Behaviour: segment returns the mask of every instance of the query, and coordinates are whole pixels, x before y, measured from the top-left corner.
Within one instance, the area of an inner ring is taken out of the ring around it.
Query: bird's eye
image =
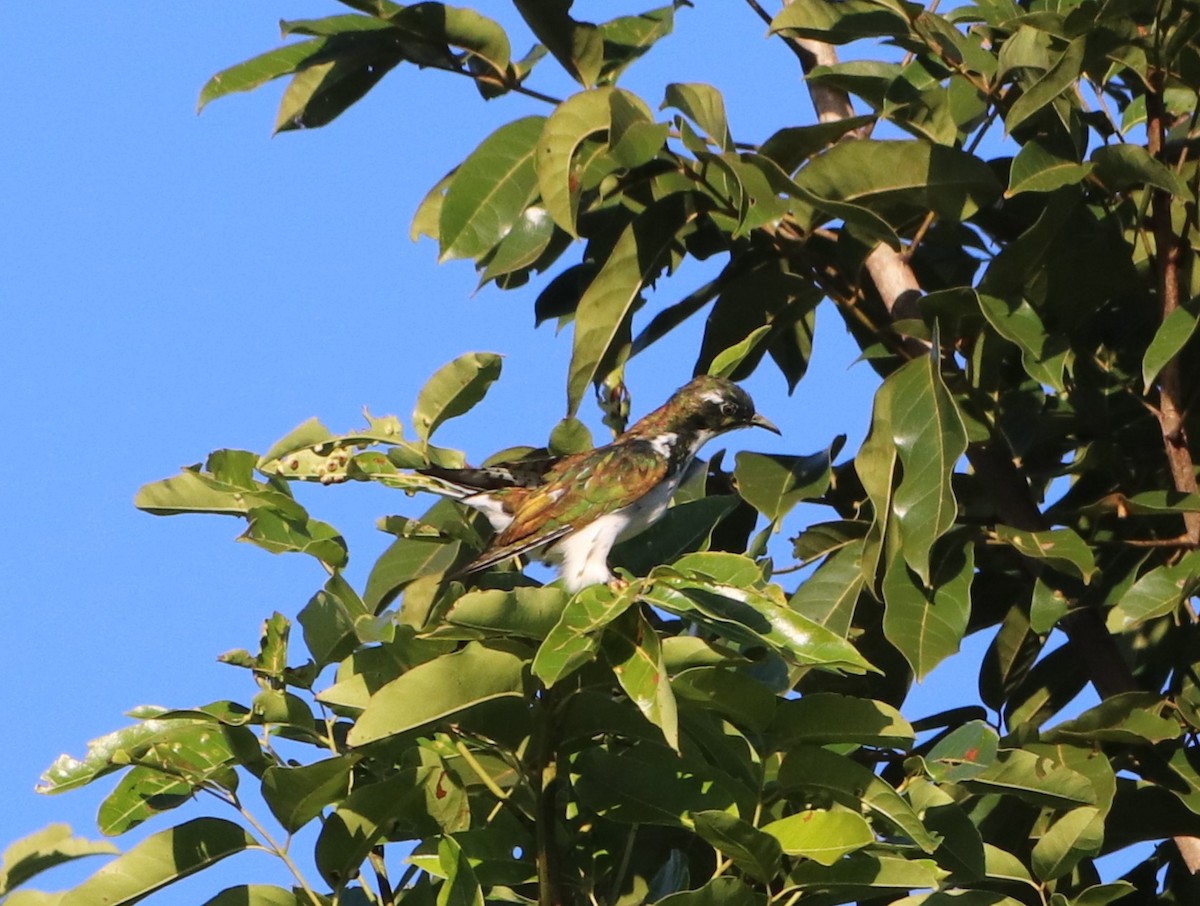
[[[720,408],[721,412],[724,416],[732,418],[732,417],[736,416],[738,408],[735,402],[727,401],[722,403]]]

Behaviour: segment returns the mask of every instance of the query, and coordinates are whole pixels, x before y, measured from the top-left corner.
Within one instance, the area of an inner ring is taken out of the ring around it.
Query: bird
[[[733,429],[758,426],[777,434],[782,433],[771,421],[757,413],[751,397],[738,385],[722,377],[701,375],[677,390],[667,402],[635,423],[611,443],[582,453],[501,463],[483,468],[448,468],[433,466],[417,470],[446,486],[440,492],[484,513],[496,533],[485,549],[462,573],[476,572],[523,554],[559,568],[565,589],[571,593],[616,579],[608,566],[609,551],[617,543],[644,530],[660,518],[700,449],[710,440]]]

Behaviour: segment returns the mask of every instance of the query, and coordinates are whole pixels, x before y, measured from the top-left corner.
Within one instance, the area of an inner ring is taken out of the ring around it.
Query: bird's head
[[[743,389],[728,379],[706,375],[697,377],[682,387],[658,410],[646,417],[635,429],[649,422],[657,431],[669,431],[710,438],[734,429],[758,426],[778,434],[782,433],[771,421],[756,413],[753,400]]]

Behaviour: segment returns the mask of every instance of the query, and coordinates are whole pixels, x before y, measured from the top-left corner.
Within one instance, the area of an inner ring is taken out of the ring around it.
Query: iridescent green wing
[[[466,570],[476,571],[560,539],[600,517],[632,504],[667,478],[669,463],[647,441],[633,440],[626,443],[612,445],[579,457],[545,486],[528,495],[515,512],[513,522],[495,538],[491,547]]]

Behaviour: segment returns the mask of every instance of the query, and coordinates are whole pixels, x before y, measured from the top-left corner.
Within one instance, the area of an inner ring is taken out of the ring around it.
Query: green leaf
[[[599,25],[599,32],[603,42],[604,60],[598,79],[605,82],[614,82],[629,65],[648,51],[655,43],[673,30],[674,20],[674,5],[668,5],[636,15],[618,17]]]
[[[932,211],[942,220],[953,222],[964,220],[991,203],[1001,190],[989,166],[978,158],[955,149],[925,142],[867,140],[842,142],[833,146],[799,170],[794,179],[797,184],[820,198],[853,203],[869,209],[890,222]]]
[[[231,886],[206,902],[201,906],[307,906],[292,892],[273,885],[257,884]]]
[[[799,614],[825,627],[843,638],[849,634],[860,595],[864,587],[862,559],[864,543],[859,539],[835,551],[821,565],[816,572],[801,584],[789,600],[788,605]],[[797,538],[797,548],[801,539]]]
[[[1080,773],[1058,765],[1052,760],[1021,749],[1005,749],[1000,751],[994,763],[981,773],[965,781],[968,788],[983,793],[1011,794],[1036,805],[1057,808],[1070,808],[1080,805],[1091,805],[1095,803],[1096,795],[1089,780]]]
[[[798,666],[813,666],[828,670],[862,673],[875,669],[844,639],[817,623],[791,610],[783,602],[745,587],[715,583],[702,577],[676,577],[668,566],[652,573],[653,583],[643,590],[643,597],[654,606],[675,614],[704,623],[728,638],[738,641],[765,643]]]
[[[922,679],[946,658],[956,653],[967,628],[971,609],[971,588],[974,577],[974,547],[970,541],[951,536],[938,546],[931,564],[929,584],[925,584],[898,558],[888,565],[882,585],[886,606],[883,627],[888,640],[900,650],[918,678]]]
[[[599,746],[584,749],[574,760],[575,789],[582,805],[610,820],[626,824],[648,824],[682,827],[690,823],[684,819],[688,813],[710,809],[726,810],[734,805],[734,797],[727,784],[718,781],[716,769],[699,760],[682,759],[667,747],[644,743],[615,749]]]
[[[579,169],[575,164],[575,157],[584,140],[596,133],[608,131],[611,122],[610,99],[612,94],[620,89],[600,88],[578,93],[557,106],[545,122],[536,149],[535,167],[543,204],[558,226],[575,238],[579,237],[576,224],[582,188]],[[646,106],[635,96],[626,93],[626,98],[639,105]]]
[[[201,111],[210,101],[232,93],[252,90],[272,80],[294,72],[325,49],[326,42],[323,38],[288,44],[216,73],[205,85],[200,92],[197,112]]]
[[[790,856],[801,856],[827,866],[832,865],[846,855],[876,841],[869,824],[860,814],[851,811],[814,809],[799,812],[766,825],[762,831],[778,839],[784,853]]]
[[[107,836],[116,836],[124,833],[156,815],[179,806],[193,798],[193,783],[151,767],[135,766],[124,775],[114,789],[101,804],[97,816],[97,828]]]
[[[1094,163],[1079,163],[1073,160],[1060,158],[1038,141],[1032,140],[1024,144],[1014,159],[1010,170],[1009,185],[1005,195],[1010,198],[1023,192],[1049,192],[1067,185],[1075,185],[1082,181],[1095,167]]]
[[[738,868],[764,883],[770,882],[780,870],[781,860],[781,848],[779,842],[772,836],[757,829],[747,822],[725,812],[716,810],[703,810],[691,814],[697,834],[733,861]]]
[[[356,759],[348,756],[338,756],[298,767],[270,766],[262,776],[262,794],[275,817],[289,833],[294,833],[322,813],[325,807],[338,802],[349,794],[351,775]]]
[[[1169,706],[1156,692],[1127,692],[1112,696],[1073,719],[1065,721],[1048,730],[1040,731],[1039,738],[1044,743],[1089,746],[1103,742],[1127,745],[1155,744],[1179,738],[1183,730],[1178,720],[1167,717],[1161,713]]]
[[[254,481],[253,470],[258,459],[257,455],[249,451],[219,450],[211,453],[202,472],[199,466],[186,467],[180,475],[143,486],[133,500],[136,507],[156,515],[171,515],[183,513],[204,513],[245,516],[257,507],[269,507],[288,517],[299,519],[306,518],[306,511],[293,500],[286,488]]]
[[[481,887],[470,862],[453,836],[445,835],[438,842],[438,862],[445,879],[438,889],[436,901],[437,906],[483,906],[484,901]]]
[[[981,310],[992,327],[1003,337],[1018,346],[1022,353],[1022,362],[1027,373],[1036,380],[1060,392],[1064,391],[1063,374],[1071,351],[1064,335],[1048,332],[1036,311],[1023,299],[1015,303],[981,293],[978,297]]]
[[[996,525],[997,539],[1013,547],[1025,556],[1042,562],[1052,568],[1089,582],[1097,569],[1091,548],[1084,539],[1071,529],[1064,528],[1037,532],[1022,531],[1005,525]]]
[[[716,877],[700,888],[673,893],[658,901],[658,906],[765,906],[767,899],[766,895],[753,889],[737,878],[729,877]]]
[[[1036,875],[1044,881],[1056,879],[1070,872],[1081,859],[1096,854],[1100,849],[1104,836],[1104,816],[1094,807],[1082,807],[1071,810],[1057,820],[1037,842],[1032,850],[1032,866]]]
[[[658,634],[654,627],[639,610],[625,612],[633,619],[625,618],[624,614],[610,623],[603,635],[603,647],[605,655],[624,691],[647,719],[661,730],[668,745],[674,750],[679,750],[679,736],[677,706],[663,659]]]
[[[513,636],[543,640],[559,621],[569,598],[560,587],[547,586],[541,588],[519,587],[511,591],[496,589],[471,591],[455,599],[445,616],[446,621],[461,626],[479,629],[505,636]]]
[[[875,117],[871,115],[861,115],[824,123],[783,128],[771,135],[759,148],[759,154],[774,161],[788,174],[794,173],[805,160],[841,139],[846,134],[875,121]]]
[[[91,841],[84,838],[71,836],[71,828],[65,824],[51,824],[8,845],[0,858],[0,897],[8,893],[37,875],[58,865],[91,855],[117,854],[118,850],[114,845],[106,841]]]
[[[770,723],[776,708],[776,696],[769,688],[752,676],[722,666],[702,665],[684,669],[672,678],[671,687],[677,698],[716,711],[735,724],[760,731]]]
[[[421,440],[427,442],[437,427],[447,420],[461,415],[468,411],[482,399],[491,385],[500,377],[502,357],[494,353],[466,353],[438,369],[420,391],[413,414],[414,429]]]
[[[930,553],[936,541],[954,524],[957,514],[957,505],[951,485],[951,476],[958,461],[967,450],[967,432],[955,402],[945,385],[934,356],[925,356],[904,365],[885,380],[892,384],[890,424],[903,469],[903,476],[894,496],[892,507],[900,530],[904,560],[927,586],[931,583]]]
[[[1200,295],[1177,308],[1164,318],[1143,356],[1142,373],[1143,385],[1148,391],[1161,370],[1181,352],[1194,333],[1200,316]]]
[[[358,622],[371,616],[361,598],[340,575],[333,575],[323,589],[315,594],[298,614],[297,619],[302,626],[305,644],[318,666],[335,663],[349,656],[360,641],[356,630]]]
[[[281,99],[274,126],[275,133],[327,125],[360,99],[403,59],[403,53],[392,35],[381,32],[360,32],[331,38],[319,56],[309,59],[292,78]]]
[[[772,325],[766,324],[755,329],[741,341],[721,351],[713,358],[707,373],[714,376],[730,378],[745,361],[754,354],[755,350],[772,330]]]
[[[743,452],[737,453],[734,475],[739,495],[772,522],[777,522],[799,502],[820,497],[828,490],[831,478],[832,462],[842,447],[846,436],[841,435],[824,451],[806,456],[789,456]]]
[[[511,57],[510,43],[504,30],[497,22],[469,8],[460,8],[434,2],[423,2],[396,10],[387,17],[393,26],[408,34],[439,49],[447,45],[463,49],[476,61],[491,69],[493,74],[500,79],[506,77]]]
[[[284,37],[295,35],[320,36],[330,36],[350,32],[383,30],[393,27],[387,20],[368,15],[356,14],[342,14],[313,19],[291,20],[281,20],[280,25],[281,32]]]
[[[586,87],[596,84],[604,59],[603,35],[595,25],[574,20],[568,13],[572,0],[514,0],[514,5],[536,36],[550,51],[571,77]]]
[[[546,637],[533,659],[532,672],[548,687],[593,659],[599,644],[599,633],[637,601],[636,589],[632,587],[616,594],[606,585],[593,585],[575,594],[563,609],[557,623]]]
[[[194,873],[201,871],[229,856],[256,845],[256,840],[236,824],[222,819],[201,817],[147,837],[133,848],[115,859],[63,896],[60,906],[94,906],[101,903],[112,906],[134,903],[148,895]]]
[[[521,219],[529,203],[536,195],[538,182],[534,164],[538,142],[545,123],[545,117],[529,116],[504,125],[486,138],[458,168],[448,187],[440,209],[439,224],[440,261],[456,258],[478,258],[496,246]]]
[[[1121,597],[1117,605],[1109,613],[1106,623],[1111,632],[1126,632],[1135,629],[1149,620],[1173,613],[1200,587],[1200,552],[1189,552],[1176,564],[1157,567],[1141,576]]]
[[[818,0],[792,0],[773,19],[770,26],[770,34],[782,32],[795,36],[810,38],[832,44],[845,44],[859,39],[885,36],[894,37],[907,36],[912,29],[903,11],[913,18],[920,8],[910,4],[870,2],[872,0],[841,0],[836,5]]]
[[[1010,134],[1016,130],[1020,124],[1046,106],[1075,83],[1079,77],[1086,48],[1086,34],[1070,42],[1048,70],[1030,86],[1012,103],[1004,117],[1005,127]]]
[[[1109,191],[1117,192],[1144,185],[1164,190],[1184,200],[1191,200],[1191,194],[1186,183],[1170,168],[1155,158],[1142,145],[1126,144],[1100,145],[1092,154],[1091,161],[1095,166],[1095,175]]]
[[[939,869],[932,859],[911,859],[888,855],[877,855],[858,852],[852,853],[827,868],[816,861],[799,862],[787,879],[788,886],[802,888],[833,889],[841,903],[848,899],[865,900],[878,895],[880,890],[899,891],[935,887],[947,873]]]
[[[461,712],[480,703],[507,696],[521,697],[524,693],[524,659],[513,651],[472,641],[459,651],[416,666],[374,693],[358,721],[349,731],[346,742],[351,746],[359,746],[403,732]]]
[[[785,751],[797,745],[849,744],[902,749],[912,748],[915,739],[913,728],[894,707],[882,702],[833,693],[809,693],[799,698],[780,702],[770,729],[771,748]]]
[[[660,109],[674,108],[679,110],[699,127],[709,143],[725,151],[733,151],[734,145],[728,127],[724,101],[719,91],[711,85],[699,83],[671,83],[666,86],[665,97]]]
[[[779,784],[786,791],[800,790],[818,792],[855,811],[862,809],[894,826],[928,854],[937,849],[937,842],[924,826],[915,812],[893,787],[866,768],[843,756],[821,748],[804,746],[794,748],[787,753],[779,770]]]
[[[315,860],[322,877],[334,887],[341,886],[356,875],[361,864],[372,848],[386,835],[393,839],[404,840],[465,829],[470,819],[465,792],[433,753],[422,752],[422,767],[401,770],[382,782],[359,785],[323,823],[315,848]]]
[[[1109,883],[1094,885],[1085,889],[1072,900],[1072,906],[1104,906],[1136,892],[1135,886],[1127,881],[1122,880]]]
[[[931,778],[940,783],[956,783],[973,778],[987,770],[997,757],[999,734],[982,719],[968,722],[957,728],[940,740],[923,758]]]
[[[291,519],[268,507],[259,507],[248,512],[248,529],[239,538],[275,554],[296,552],[311,555],[332,569],[342,568],[348,561],[348,553],[345,540],[335,528],[327,523],[313,519]]]
[[[574,415],[589,385],[602,379],[601,366],[613,348],[644,287],[658,275],[677,240],[676,235],[696,214],[686,193],[676,193],[653,205],[640,214],[622,231],[609,256],[580,299],[576,312],[574,339],[568,377],[568,415]]]

